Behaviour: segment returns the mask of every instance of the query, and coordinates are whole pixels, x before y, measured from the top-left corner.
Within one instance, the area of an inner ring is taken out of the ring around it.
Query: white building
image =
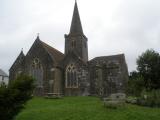
[[[0,83],[3,82],[7,85],[8,85],[9,78],[7,74],[1,69],[0,70]]]

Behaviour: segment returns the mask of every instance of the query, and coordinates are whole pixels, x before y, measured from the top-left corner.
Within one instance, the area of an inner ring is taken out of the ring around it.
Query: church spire
[[[83,31],[80,18],[77,4],[77,1],[75,0],[75,4],[73,14],[71,25],[70,30],[70,34],[83,34]]]

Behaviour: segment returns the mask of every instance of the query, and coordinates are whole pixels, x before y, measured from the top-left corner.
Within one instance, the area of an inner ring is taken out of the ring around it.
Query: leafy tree
[[[145,88],[148,90],[156,89],[160,89],[160,57],[159,53],[158,53],[151,49],[152,50],[147,50],[146,52],[142,53],[142,55],[138,57],[137,62],[137,70],[140,75],[143,76],[144,80]]]
[[[5,85],[1,85],[0,88],[0,119],[3,120],[11,120],[19,113],[22,108],[24,108],[24,103],[25,105],[26,101],[32,98],[32,92],[34,88],[34,82],[33,84],[34,79],[32,77],[21,74],[21,75],[17,77],[17,79],[12,81],[7,88]]]

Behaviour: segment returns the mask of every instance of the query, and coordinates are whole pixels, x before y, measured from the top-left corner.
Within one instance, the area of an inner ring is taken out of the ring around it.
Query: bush
[[[137,104],[137,98],[135,97],[128,97],[126,100],[127,103],[136,104]]]
[[[34,87],[33,80],[33,78],[25,75],[19,75],[16,80],[13,80],[6,88],[4,85],[0,86],[0,119],[3,120],[11,120],[19,113],[22,108],[24,108],[24,104],[25,104],[27,100],[31,99],[32,92]]]
[[[143,91],[140,98],[138,99],[137,104],[145,106],[154,107],[160,107],[160,90],[153,90],[149,92]]]

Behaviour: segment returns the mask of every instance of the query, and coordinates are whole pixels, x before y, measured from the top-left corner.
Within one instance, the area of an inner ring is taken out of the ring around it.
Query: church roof
[[[70,29],[70,34],[74,35],[75,34],[83,34],[83,31],[80,18],[78,8],[76,0],[75,3],[73,15]]]
[[[1,68],[0,70],[0,76],[8,76]]]
[[[116,60],[121,61],[123,62],[125,59],[125,58],[124,54],[116,54],[118,55],[105,56],[96,57],[90,60],[89,62],[100,61],[106,60],[109,61],[111,60],[112,61]]]
[[[40,41],[42,44],[42,45],[52,58],[53,59],[54,59],[58,62],[59,62],[64,58],[64,54],[59,51],[56,49],[47,44],[40,40]]]

